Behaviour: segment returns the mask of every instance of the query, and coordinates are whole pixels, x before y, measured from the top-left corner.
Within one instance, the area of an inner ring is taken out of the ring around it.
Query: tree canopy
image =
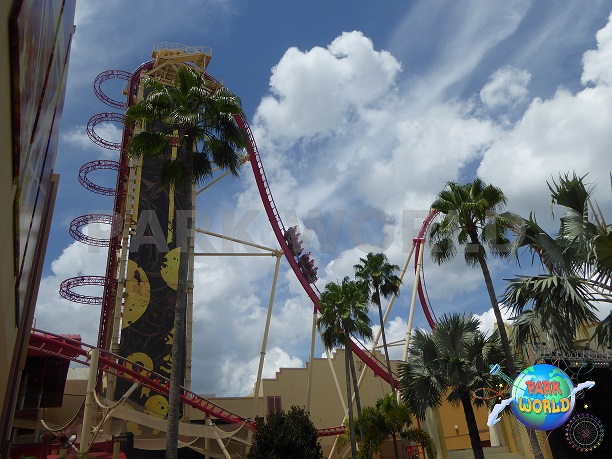
[[[317,431],[307,412],[300,407],[292,406],[288,412],[281,411],[268,415],[265,419],[260,417],[256,421],[256,431],[251,449],[247,455],[247,459],[323,459],[323,453],[318,440]]]
[[[533,214],[523,221],[523,245],[529,248],[543,269],[542,273],[529,276],[517,276],[510,281],[503,295],[503,303],[518,317],[515,321],[515,344],[519,345],[526,342],[541,342],[542,330],[550,338],[555,346],[562,348],[573,348],[578,331],[582,327],[598,323],[594,336],[600,346],[612,346],[611,316],[600,322],[596,314],[599,306],[612,301],[612,225],[606,224],[603,214],[592,198],[593,187],[587,185],[584,177],[568,174],[549,184],[553,209],[561,209],[558,234],[552,236],[540,226]]]
[[[482,448],[472,404],[483,405],[483,400],[473,397],[473,391],[480,388],[493,386],[495,382],[489,368],[490,364],[503,363],[504,358],[497,331],[488,336],[479,331],[479,320],[470,314],[455,314],[443,315],[438,322],[434,330],[429,333],[416,329],[410,344],[408,362],[399,364],[400,382],[400,391],[403,401],[420,419],[424,419],[427,408],[434,408],[442,404],[444,399],[453,404],[461,404],[465,415],[473,451],[476,458],[484,459]]]

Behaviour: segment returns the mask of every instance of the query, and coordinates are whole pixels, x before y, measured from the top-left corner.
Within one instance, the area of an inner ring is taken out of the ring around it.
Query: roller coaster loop
[[[105,286],[108,284],[116,284],[115,280],[107,283],[105,276],[78,276],[66,279],[60,284],[59,292],[61,297],[74,302],[93,305],[102,305],[102,297],[96,296],[86,295],[75,293],[72,289],[76,287],[87,286]]]
[[[101,147],[113,150],[121,150],[121,142],[114,142],[101,138],[95,131],[95,126],[102,123],[112,122],[123,123],[124,121],[124,115],[112,112],[105,112],[94,115],[90,118],[87,124],[87,134],[92,141]]]
[[[110,170],[119,171],[120,167],[119,162],[111,160],[95,160],[84,164],[79,168],[78,179],[81,185],[88,190],[101,195],[110,196],[114,196],[116,192],[116,187],[106,187],[93,183],[88,177],[89,173],[95,170]]]
[[[102,83],[107,80],[116,78],[128,81],[132,78],[132,74],[122,70],[106,70],[97,76],[94,82],[94,92],[100,101],[114,108],[125,110],[126,106],[125,102],[115,100],[106,95],[101,88]]]
[[[75,218],[70,222],[69,231],[70,235],[77,241],[90,245],[100,247],[108,247],[109,245],[110,237],[104,238],[99,238],[87,235],[82,232],[83,227],[92,224],[103,224],[111,226],[111,235],[120,232],[123,222],[122,217],[105,214],[87,214]]]

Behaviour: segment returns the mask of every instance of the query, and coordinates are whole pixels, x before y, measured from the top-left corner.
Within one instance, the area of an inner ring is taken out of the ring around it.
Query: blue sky
[[[73,241],[68,233],[69,221],[82,214],[110,211],[113,198],[96,196],[79,186],[76,175],[81,164],[98,158],[115,159],[118,153],[98,148],[86,137],[85,126],[91,115],[112,110],[96,98],[91,87],[97,74],[110,68],[131,71],[150,58],[154,43],[166,42],[211,46],[213,57],[208,70],[242,99],[276,203],[286,225],[299,224],[319,269],[319,288],[352,273],[352,266],[369,251],[384,250],[392,262],[401,266],[431,202],[447,181],[467,182],[479,177],[502,188],[510,200],[507,208],[524,216],[535,210],[538,220],[553,230],[546,181],[573,170],[599,184],[596,198],[610,216],[610,191],[612,103],[612,5],[601,1],[514,1],[489,3],[477,1],[294,2],[212,1],[151,2],[110,0],[105,2],[79,2],[56,170],[62,175],[36,315],[37,327],[60,333],[81,333],[85,342],[95,343],[99,309],[62,301],[57,292],[63,278],[104,273],[106,254]],[[274,263],[273,258],[206,258],[197,260],[194,323],[194,389],[201,393],[236,396],[253,390]],[[248,165],[237,180],[225,180],[198,199],[199,224],[230,235],[246,235],[258,244],[277,247]],[[285,261],[281,266],[265,372],[270,377],[279,366],[302,366],[308,357],[312,306]],[[480,270],[466,268],[461,259],[439,268],[425,258],[427,288],[436,312],[473,311],[490,327],[492,320]],[[406,275],[405,286],[390,316],[389,340],[401,339],[405,333],[413,275]],[[504,289],[504,279],[523,271],[512,262],[490,261],[498,293]],[[119,125],[99,125],[97,132],[108,139],[118,139]],[[122,82],[108,81],[103,88],[109,96],[119,99]],[[98,172],[90,178],[100,183],[113,184],[115,179],[111,172]],[[423,313],[416,310],[415,326],[426,326]],[[200,248],[211,247],[201,238]]]

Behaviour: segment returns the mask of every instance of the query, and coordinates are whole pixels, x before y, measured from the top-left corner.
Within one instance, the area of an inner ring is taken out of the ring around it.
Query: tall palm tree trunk
[[[383,343],[383,347],[384,351],[386,364],[389,378],[388,381],[391,387],[392,392],[394,393],[396,392],[395,387],[390,361],[387,343],[386,338],[385,329],[383,319],[382,309],[380,299],[377,291],[377,305],[379,314],[379,318],[381,330],[381,335]]]
[[[382,310],[379,291],[377,289],[376,294],[376,303],[378,308],[380,325],[381,329],[381,336],[382,338],[386,364],[389,378],[388,381],[391,386],[391,390],[395,395],[396,390],[392,373],[386,338],[383,315]],[[399,459],[399,452],[395,432],[393,435],[393,442],[395,457],[397,459]]]
[[[194,141],[187,137],[185,149],[185,163],[183,180],[181,184],[183,189],[183,196],[185,204],[185,213],[187,220],[184,233],[176,232],[182,240],[177,240],[177,244],[182,248],[179,261],[177,293],[176,297],[172,351],[172,362],[170,380],[168,414],[166,445],[166,459],[176,459],[178,454],[178,437],[180,410],[180,390],[183,377],[185,341],[185,329],[187,302],[187,290],[189,259],[189,249],[192,223],[191,218],[193,204],[192,200],[193,172],[193,155]]]
[[[478,241],[476,236],[471,236],[472,243],[477,244],[478,254],[478,260],[484,277],[487,290],[497,323],[502,347],[506,360],[506,366],[510,377],[512,378],[516,377],[518,373],[515,364],[505,326],[494,289],[493,284],[484,253],[484,248]]]
[[[471,445],[475,459],[485,459],[477,424],[471,401],[470,393],[466,391],[461,393],[460,398],[467,424]]]
[[[350,345],[348,343],[345,347],[345,363],[347,398],[347,402],[349,422],[349,430],[351,446],[352,457],[355,458],[357,457],[357,451],[355,435],[354,424],[353,406],[352,402],[351,381],[350,362],[349,353],[348,349]]]
[[[518,374],[514,361],[505,327],[498,304],[496,295],[494,290],[490,273],[484,254],[484,250],[479,242],[478,244],[478,260],[482,270],[486,285],[498,326],[499,333],[503,351],[506,358],[506,363],[508,375],[513,380]],[[543,455],[535,430],[527,428],[528,435],[531,449],[535,459],[543,459]],[[472,236],[472,241],[475,239]]]

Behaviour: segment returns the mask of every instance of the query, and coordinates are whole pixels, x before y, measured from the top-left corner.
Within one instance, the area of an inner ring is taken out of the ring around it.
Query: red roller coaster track
[[[108,346],[108,329],[114,306],[113,301],[116,288],[115,274],[117,265],[117,250],[120,243],[120,236],[116,231],[110,241],[105,241],[109,246],[106,276],[81,276],[65,280],[60,287],[60,295],[70,300],[88,304],[102,304],[98,345],[102,353],[100,360],[103,370],[131,380],[137,380],[147,387],[167,396],[169,384],[165,378],[105,350]],[[125,145],[131,134],[129,126],[124,124],[123,139],[121,143],[107,141],[95,133],[95,125],[105,122],[124,122],[124,116],[117,113],[100,113],[89,120],[86,133],[95,143],[105,148],[121,150],[120,162],[98,160],[84,164],[79,172],[79,179],[84,186],[94,192],[107,195],[115,194],[114,215],[123,215],[126,190],[127,157],[124,153]],[[315,311],[319,311],[319,298],[312,278],[308,279],[300,267],[285,238],[286,230],[274,201],[252,132],[244,115],[236,116],[236,122],[248,134],[249,142],[247,149],[261,199],[276,238],[288,262],[314,306]],[[107,71],[97,77],[94,86],[94,91],[102,101],[116,108],[123,108],[132,105],[142,71],[153,66],[153,60],[142,64],[132,75],[122,71]],[[87,352],[82,347],[93,348],[78,341],[71,344],[63,342],[60,346],[52,334],[35,331],[30,342],[30,348],[76,361],[88,365]],[[254,428],[252,421],[234,414],[186,390],[181,401],[226,422],[245,423],[248,428]],[[101,90],[100,84],[110,78],[122,78],[128,80],[128,102],[124,105],[107,97]],[[378,376],[387,380],[386,367],[358,342],[352,341],[351,346],[356,355]],[[87,173],[97,169],[109,169],[118,170],[116,191],[96,185],[87,179]],[[419,280],[418,287],[419,300],[431,328],[436,324],[422,284]],[[71,288],[85,285],[99,285],[104,287],[103,297],[98,297],[76,294]],[[416,260],[424,242],[426,230],[437,213],[431,211],[425,220],[418,237],[414,239]],[[344,426],[319,430],[319,436],[337,435],[344,431]],[[84,223],[80,220],[75,226],[75,233],[85,237],[79,230]],[[211,81],[215,79],[206,74]]]
[[[89,367],[89,353],[95,347],[75,339],[39,330],[33,328],[29,343],[29,351],[38,355],[43,354],[58,356]],[[112,374],[124,379],[136,382],[162,395],[168,395],[170,383],[168,379],[120,356],[100,349],[99,364],[99,369],[107,373]],[[249,429],[255,429],[255,424],[253,420],[237,415],[206,399],[190,391],[183,388],[181,398],[182,402],[198,410],[225,422],[233,424],[243,424]],[[343,426],[318,430],[319,436],[327,436],[338,435],[344,431]]]
[[[315,309],[319,311],[319,296],[300,268],[285,238],[285,227],[273,199],[257,147],[249,126],[244,116],[237,116],[236,120],[241,128],[247,132],[250,140],[247,149],[257,185],[267,215],[275,235],[289,264],[314,305]],[[353,340],[351,346],[354,353],[378,376],[386,380],[388,376],[387,370],[381,362],[374,358],[372,354],[361,347]],[[418,252],[424,241],[427,228],[437,213],[432,211],[425,220],[417,239],[415,239],[414,243]],[[419,297],[429,324],[433,329],[434,324],[431,309],[426,299],[421,282],[419,282]],[[397,379],[395,383],[397,387]]]
[[[423,269],[421,264],[421,273],[419,273],[419,281],[417,285],[418,296],[423,310],[429,325],[433,329],[437,320],[425,291],[422,275]],[[426,238],[426,233],[429,226],[438,213],[437,211],[431,210],[423,223],[417,237],[413,242],[415,246],[414,260],[415,272],[419,269],[418,264],[419,254],[420,250],[423,250],[423,246]]]
[[[99,369],[128,380],[138,381],[141,385],[167,396],[170,383],[168,379],[120,356],[100,349]],[[36,352],[62,357],[89,367],[89,351],[95,348],[78,340],[34,329],[30,338],[29,349]],[[254,424],[251,420],[234,414],[188,390],[183,389],[182,402],[224,421],[231,423],[246,423],[247,428],[254,428]]]
[[[100,320],[98,339],[98,347],[108,349],[110,344],[109,328],[110,322],[114,312],[114,296],[112,286],[107,284],[104,289]],[[125,211],[127,188],[127,175],[129,170],[127,155],[122,153],[120,156],[119,173],[118,171],[114,208],[115,215],[125,215]],[[114,278],[117,270],[117,256],[121,241],[121,234],[115,234],[110,241],[109,252],[107,260],[106,277],[110,279]],[[154,61],[149,61],[140,65],[133,73],[128,83],[128,96],[127,107],[133,104],[136,91],[138,87],[140,79],[140,74],[153,66]],[[126,144],[131,134],[130,126],[126,122],[123,129],[123,144]]]

